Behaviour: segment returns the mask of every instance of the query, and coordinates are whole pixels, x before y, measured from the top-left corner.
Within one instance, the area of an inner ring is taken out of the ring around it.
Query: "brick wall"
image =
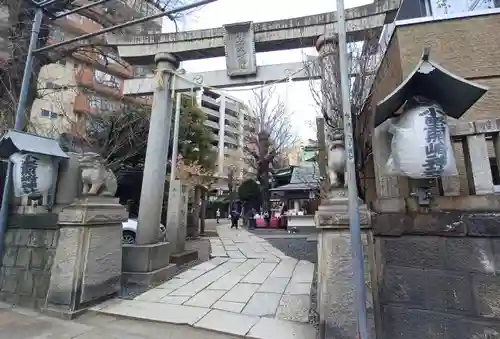
[[[430,47],[430,55],[431,59],[450,71],[473,82],[489,87],[487,94],[474,105],[462,119],[473,120],[498,117],[498,107],[500,103],[500,59],[497,54],[500,49],[500,41],[497,37],[497,33],[500,29],[500,14],[492,14],[465,18],[437,21],[397,27],[397,38],[400,49],[400,61],[404,77],[410,74],[418,62],[422,55],[424,47]]]
[[[448,213],[418,214],[413,216],[401,215],[390,215],[376,216],[373,221],[376,247],[378,286],[380,326],[378,330],[378,338],[417,338],[421,339],[434,338],[446,339],[473,338],[495,339],[500,337],[500,245],[499,213],[466,213],[450,212]]]
[[[39,308],[43,306],[49,285],[52,265],[58,240],[57,215],[52,214],[32,216],[12,216],[9,220],[9,227],[6,232],[5,243],[5,249],[0,270],[0,300],[21,305],[27,307]]]

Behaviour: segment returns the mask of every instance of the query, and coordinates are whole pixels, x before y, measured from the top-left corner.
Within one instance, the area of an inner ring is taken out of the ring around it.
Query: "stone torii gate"
[[[315,45],[320,52],[326,46],[333,43],[332,38],[322,39],[322,43],[317,44],[319,36],[332,37],[336,35],[336,12],[331,12],[311,16],[259,23],[248,22],[232,24],[219,28],[131,37],[119,40],[115,37],[108,37],[108,44],[116,46],[120,57],[131,64],[145,65],[156,64],[157,75],[153,78],[142,78],[126,80],[124,86],[124,94],[129,95],[153,94],[153,101],[139,210],[137,244],[144,245],[156,243],[161,216],[171,119],[172,103],[170,94],[172,77],[180,61],[226,56],[227,70],[183,75],[187,80],[176,76],[175,91],[186,91],[195,88],[197,82],[200,87],[206,86],[219,88],[261,84],[287,79],[288,75],[295,80],[307,80],[312,76],[305,71],[303,62],[264,66],[256,66],[256,53],[310,47]],[[375,3],[346,10],[346,21],[348,41],[360,41],[369,34],[377,37],[385,23],[393,22],[401,0],[375,0]]]

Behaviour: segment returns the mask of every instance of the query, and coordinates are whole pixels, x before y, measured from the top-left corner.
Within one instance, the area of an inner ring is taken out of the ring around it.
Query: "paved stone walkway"
[[[237,339],[237,336],[218,333],[186,326],[137,320],[100,314],[93,314],[89,312],[72,321],[57,319],[40,314],[34,311],[0,303],[0,339],[127,339]]]
[[[196,327],[256,339],[287,339],[291,338],[312,339],[316,337],[316,333],[312,325],[308,324],[311,285],[313,278],[314,264],[307,261],[299,261],[289,257],[271,245],[265,240],[242,229],[230,229],[228,225],[219,225],[217,229],[219,237],[210,239],[213,259],[191,268],[165,283],[140,295],[133,300],[112,300],[93,309],[101,313],[177,324],[187,324]]]

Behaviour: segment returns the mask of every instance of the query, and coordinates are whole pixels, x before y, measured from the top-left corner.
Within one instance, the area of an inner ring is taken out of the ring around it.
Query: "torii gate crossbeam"
[[[119,36],[107,36],[108,44],[117,46],[120,57],[133,64],[153,64],[155,55],[159,53],[169,53],[175,55],[181,61],[225,56],[225,37],[227,33],[225,27],[197,30],[184,32],[125,37]],[[267,22],[253,23],[252,28],[255,44],[255,53],[312,47],[320,35],[332,35],[336,33],[336,11],[315,15]],[[373,4],[347,9],[346,12],[348,39],[352,41],[359,41],[366,38],[368,34],[378,35],[382,26],[387,23],[393,21],[400,4],[401,0],[376,0]]]

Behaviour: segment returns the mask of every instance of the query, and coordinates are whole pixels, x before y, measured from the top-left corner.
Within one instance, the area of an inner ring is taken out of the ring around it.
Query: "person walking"
[[[257,225],[257,220],[256,222],[257,214],[256,209],[254,208],[252,208],[250,212],[249,219],[249,229],[255,229]]]
[[[216,211],[216,220],[217,224],[221,223],[219,222],[220,218],[220,210],[219,207]]]
[[[266,228],[269,228],[270,226],[271,214],[270,216],[269,210],[265,210],[263,214],[263,217],[265,222]]]
[[[240,215],[237,210],[233,210],[231,213],[231,228],[235,228],[238,229],[238,223]]]

